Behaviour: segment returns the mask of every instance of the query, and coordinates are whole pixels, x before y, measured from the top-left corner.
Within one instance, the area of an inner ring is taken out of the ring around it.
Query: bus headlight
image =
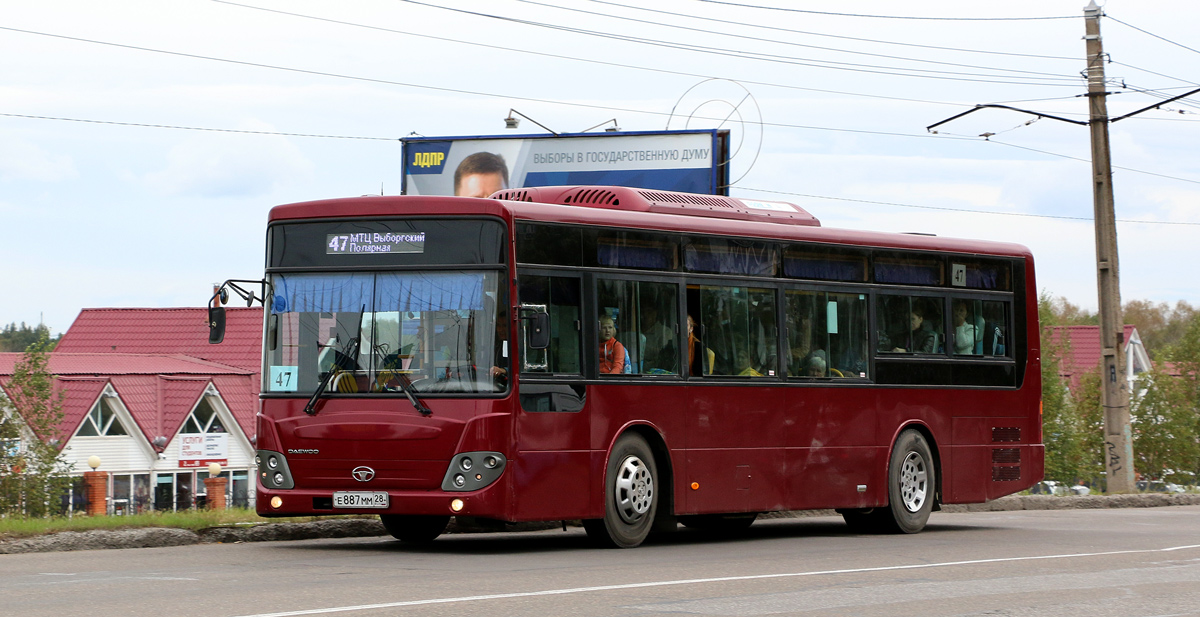
[[[495,482],[502,474],[506,461],[504,455],[498,452],[466,452],[455,455],[451,460],[441,486],[442,490],[458,492],[479,490]],[[476,458],[482,461],[482,468],[472,473],[462,473],[471,471],[474,467]]]
[[[255,459],[258,468],[260,481],[266,489],[294,489],[294,482],[289,469],[286,458],[282,453],[260,449],[256,454]]]

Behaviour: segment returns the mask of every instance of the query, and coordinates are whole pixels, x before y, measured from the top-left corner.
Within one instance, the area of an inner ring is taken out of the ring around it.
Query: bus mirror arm
[[[549,317],[545,305],[523,304],[518,307],[521,312],[521,319],[529,321],[525,328],[529,349],[548,349],[550,342],[550,326]]]
[[[224,305],[228,302],[230,290],[246,301],[247,307],[251,307],[255,300],[265,306],[265,299],[271,284],[265,279],[256,281],[231,279],[224,282],[216,288],[208,303],[208,326],[210,331],[209,344],[218,344],[223,341],[226,323],[226,317]],[[249,284],[258,284],[260,289],[257,295],[252,291],[239,286],[238,283]]]

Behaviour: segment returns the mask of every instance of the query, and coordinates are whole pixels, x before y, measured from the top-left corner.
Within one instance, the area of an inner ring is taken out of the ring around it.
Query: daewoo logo
[[[288,454],[311,454],[315,455],[320,453],[318,449],[287,449]]]
[[[354,479],[360,482],[367,482],[371,480],[375,477],[375,472],[372,468],[365,466],[359,466],[352,470],[351,474]]]

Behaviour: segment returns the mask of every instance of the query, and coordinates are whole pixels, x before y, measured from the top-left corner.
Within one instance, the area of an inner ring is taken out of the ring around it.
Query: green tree
[[[60,509],[60,497],[70,484],[64,456],[58,448],[62,442],[59,427],[63,417],[62,407],[65,391],[54,392],[54,378],[48,370],[49,359],[47,351],[52,345],[44,331],[39,339],[26,349],[5,389],[6,398],[0,399],[0,414],[4,419],[0,431],[0,513],[15,516],[37,517],[50,515]]]
[[[1082,443],[1082,425],[1077,410],[1066,385],[1060,376],[1060,364],[1063,350],[1061,346],[1049,344],[1049,336],[1043,336],[1042,361],[1043,441],[1045,447],[1045,479],[1073,485],[1084,473]]]
[[[48,327],[44,325],[39,325],[35,327],[31,327],[22,322],[19,327],[14,322],[0,329],[0,352],[22,352],[31,345],[39,341],[42,336],[46,336],[51,343],[47,351],[51,351],[60,337],[50,339],[50,332]]]
[[[1200,446],[1197,437],[1196,406],[1190,395],[1190,385],[1183,379],[1175,378],[1160,370],[1156,370],[1138,380],[1143,389],[1131,404],[1131,425],[1133,433],[1136,471],[1149,479],[1190,484],[1194,483],[1194,471],[1200,464]]]
[[[1080,447],[1082,454],[1080,465],[1080,480],[1097,480],[1104,477],[1105,467],[1104,415],[1101,401],[1102,391],[1099,366],[1081,376],[1079,390],[1073,394],[1075,408],[1080,428]]]

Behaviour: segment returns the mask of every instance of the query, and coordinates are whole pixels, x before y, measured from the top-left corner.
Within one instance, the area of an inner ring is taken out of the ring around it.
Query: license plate
[[[385,492],[335,492],[333,495],[333,506],[336,508],[388,508],[390,504],[389,501],[389,494]]]

